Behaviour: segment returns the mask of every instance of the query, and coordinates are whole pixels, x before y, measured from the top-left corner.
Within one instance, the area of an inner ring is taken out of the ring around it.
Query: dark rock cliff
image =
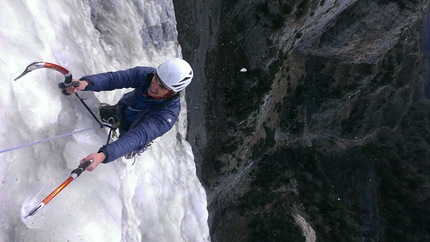
[[[429,7],[430,0],[420,0],[292,1],[195,1],[174,0],[180,42],[184,58],[190,61],[195,71],[195,80],[187,90],[189,117],[188,141],[193,145],[199,176],[205,187],[208,196],[209,222],[212,241],[430,241],[430,104],[425,95],[428,64],[423,52],[421,35],[423,19]]]

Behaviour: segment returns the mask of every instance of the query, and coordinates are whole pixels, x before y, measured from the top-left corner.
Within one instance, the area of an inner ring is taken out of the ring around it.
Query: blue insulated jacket
[[[105,154],[106,158],[103,163],[108,163],[134,150],[141,150],[146,144],[170,130],[178,118],[180,110],[180,103],[179,98],[172,101],[165,99],[155,99],[147,95],[147,92],[151,81],[157,70],[151,67],[136,67],[124,71],[110,72],[85,76],[80,79],[87,81],[88,85],[85,90],[94,91],[104,91],[125,88],[136,88],[132,91],[125,94],[119,101],[117,107],[117,114],[121,122],[120,130],[121,136],[115,141],[110,143],[99,150]]]

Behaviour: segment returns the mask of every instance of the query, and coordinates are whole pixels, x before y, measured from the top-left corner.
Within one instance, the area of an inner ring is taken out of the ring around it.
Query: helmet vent
[[[186,81],[189,79],[191,79],[191,77],[187,77],[183,79],[178,83],[180,83]]]

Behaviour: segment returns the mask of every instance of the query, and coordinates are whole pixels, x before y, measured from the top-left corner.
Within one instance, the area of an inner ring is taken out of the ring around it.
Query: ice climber
[[[97,92],[125,88],[134,88],[134,90],[123,95],[123,96],[115,106],[103,105],[99,110],[102,121],[107,122],[119,130],[120,134],[118,139],[100,148],[97,153],[93,153],[82,159],[80,163],[84,163],[89,160],[93,160],[92,164],[86,170],[92,171],[101,163],[108,163],[122,156],[128,158],[132,158],[135,154],[140,152],[150,142],[170,130],[178,118],[180,110],[180,92],[191,82],[193,75],[193,71],[188,62],[178,58],[174,58],[161,63],[158,68],[148,67],[135,67],[127,70],[90,75],[80,78],[79,82],[79,86],[74,87],[72,86],[66,89],[67,94],[73,94],[79,91],[93,91]]]

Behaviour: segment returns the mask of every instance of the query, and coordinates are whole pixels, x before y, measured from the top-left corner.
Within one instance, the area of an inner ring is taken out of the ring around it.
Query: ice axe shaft
[[[63,74],[65,78],[65,82],[66,84],[70,84],[72,80],[72,74],[65,68],[59,65],[53,63],[47,62],[34,62],[29,65],[26,68],[18,77],[14,79],[15,81],[19,79],[28,73],[34,70],[42,68],[46,68],[55,70]]]
[[[26,68],[18,77],[14,79],[15,81],[21,78],[28,73],[34,70],[42,68],[46,68],[58,71],[64,75],[65,79],[63,82],[58,84],[58,88],[62,89],[63,94],[68,95],[70,95],[64,90],[70,86],[74,87],[79,86],[80,82],[78,81],[73,81],[72,74],[65,68],[59,65],[53,63],[47,62],[34,62],[29,65]]]
[[[92,159],[80,165],[79,166],[79,167],[72,171],[70,176],[58,187],[50,194],[40,203],[29,212],[24,218],[26,218],[33,215],[42,208],[50,201],[60,192],[71,182],[75,179],[80,176],[80,174],[92,163]]]

